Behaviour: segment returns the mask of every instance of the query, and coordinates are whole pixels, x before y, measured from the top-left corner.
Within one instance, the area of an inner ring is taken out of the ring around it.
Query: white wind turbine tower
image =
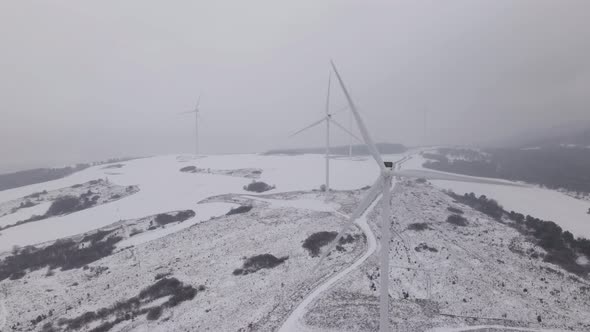
[[[357,136],[352,133],[352,131],[347,129],[336,121],[333,117],[334,114],[338,112],[346,109],[346,108],[338,110],[339,111],[330,114],[330,98],[331,76],[331,70],[330,73],[328,83],[327,95],[325,107],[325,116],[319,120],[290,135],[289,138],[299,134],[324,122],[325,122],[326,126],[326,137],[325,141],[326,145],[325,150],[325,174],[326,178],[325,181],[326,193],[329,194],[330,188],[330,175],[329,177],[330,169],[329,161],[330,157],[330,124],[333,124],[341,129],[349,135],[350,135],[351,139],[354,138],[361,141]]]
[[[419,170],[403,170],[399,171],[393,170],[393,162],[384,162],[365,125],[333,62],[332,66],[335,73],[353,114],[365,144],[379,167],[381,172],[377,179],[363,198],[357,208],[342,227],[338,235],[322,255],[315,269],[319,267],[328,255],[335,247],[350,227],[365,211],[378,196],[382,193],[382,216],[381,235],[380,280],[380,332],[389,332],[389,252],[391,235],[390,230],[391,225],[390,221],[391,209],[391,190],[392,180],[394,176],[401,178],[423,178],[433,180],[450,180],[468,182],[478,182],[479,180],[468,176],[440,174],[435,172]]]
[[[194,110],[183,112],[180,114],[185,114],[194,113],[195,115],[195,153],[198,157],[199,153],[199,115],[200,111],[199,107],[200,101],[200,94],[199,96],[196,105],[194,109]]]
[[[349,130],[352,131],[353,125],[353,116],[352,111],[349,115]],[[353,143],[352,136],[349,141],[349,158],[352,158],[352,149]]]
[[[334,71],[356,121],[364,142],[380,169],[380,174],[359,205],[346,222],[335,239],[321,257],[318,266],[319,266],[351,226],[380,194],[383,194],[382,203],[381,249],[380,272],[380,332],[389,332],[389,294],[388,290],[389,278],[389,253],[390,231],[391,195],[391,187],[393,174],[392,163],[385,164],[368,131],[338,72],[333,62],[331,62]]]

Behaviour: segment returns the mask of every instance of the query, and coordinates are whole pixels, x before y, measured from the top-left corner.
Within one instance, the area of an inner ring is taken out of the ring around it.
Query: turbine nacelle
[[[383,164],[384,164],[384,168],[382,168],[380,174],[381,174],[381,178],[385,179],[386,181],[391,178],[393,177],[394,173],[393,169],[394,167],[394,162],[390,161],[384,161]]]

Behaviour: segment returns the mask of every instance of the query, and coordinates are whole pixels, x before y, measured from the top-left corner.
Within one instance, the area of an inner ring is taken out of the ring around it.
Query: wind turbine
[[[335,120],[334,121],[333,115],[337,113],[346,109],[346,108],[341,109],[333,113],[330,113],[330,92],[332,72],[330,71],[329,79],[328,82],[327,95],[325,107],[325,116],[319,120],[290,135],[289,138],[297,135],[324,122],[325,122],[326,126],[326,137],[325,141],[326,145],[325,152],[325,171],[326,177],[325,181],[326,193],[329,193],[330,189],[329,175],[330,169],[329,165],[330,143],[330,124],[333,124],[341,129],[349,135],[350,135],[351,139],[354,138],[360,141],[362,140],[352,133],[352,131],[347,129]]]
[[[362,214],[379,195],[383,194],[382,203],[381,249],[380,272],[380,332],[389,332],[389,294],[388,290],[389,278],[389,253],[390,231],[391,195],[391,189],[393,174],[392,165],[391,161],[385,164],[359,113],[335,65],[331,62],[332,67],[342,89],[362,136],[364,142],[377,164],[380,170],[380,174],[374,183],[366,194],[357,208],[351,215],[327,250],[321,256],[318,266],[322,264],[327,255],[331,252],[350,227]]]
[[[332,250],[333,250],[350,227],[369,207],[374,200],[381,194],[383,195],[381,203],[382,207],[381,243],[380,272],[380,332],[390,332],[389,315],[389,247],[391,236],[390,230],[391,200],[391,190],[392,180],[394,176],[401,178],[424,178],[434,180],[449,180],[469,182],[475,182],[482,181],[468,176],[441,174],[435,172],[416,170],[393,170],[393,162],[384,162],[361,117],[346,87],[333,62],[331,62],[333,70],[337,77],[362,136],[364,142],[380,169],[380,174],[363,198],[357,208],[351,215],[327,250],[323,253],[315,269],[319,267]]]
[[[200,111],[199,107],[200,101],[200,96],[199,94],[195,108],[193,110],[180,113],[181,114],[185,114],[194,113],[195,115],[195,153],[198,157],[199,153],[199,136],[198,132],[199,124],[199,115]]]

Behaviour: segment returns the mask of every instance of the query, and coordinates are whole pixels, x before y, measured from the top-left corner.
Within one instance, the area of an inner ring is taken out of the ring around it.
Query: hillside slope
[[[524,327],[536,330],[541,329],[585,331],[590,330],[590,317],[586,314],[590,308],[590,284],[588,280],[569,273],[555,265],[542,261],[544,250],[507,225],[453,201],[451,197],[430,186],[407,182],[398,186],[392,199],[394,210],[390,226],[394,234],[390,249],[392,269],[390,275],[393,281],[389,290],[392,302],[391,313],[392,325],[399,331],[423,331],[436,328],[459,326],[506,326],[492,331],[510,330],[507,327]],[[378,323],[379,268],[376,254],[366,263],[317,301],[305,317],[306,323],[321,330],[344,331],[375,331]],[[450,214],[449,207],[461,210],[467,221],[467,226],[459,226],[446,221]],[[378,235],[378,226],[373,222],[372,228]]]
[[[60,180],[1,192],[0,200],[20,209],[20,198],[47,189],[47,199],[54,198],[51,193],[68,194],[87,188],[76,185],[109,175],[110,183],[140,188],[134,194],[99,206],[6,229],[0,239],[14,241],[14,234],[27,235],[27,231],[44,230],[17,242],[35,245],[11,249],[8,245],[0,256],[0,299],[7,311],[5,329],[17,331],[276,331],[292,315],[294,309],[313,291],[342,271],[347,271],[332,287],[327,287],[304,309],[299,326],[312,331],[375,331],[378,317],[379,272],[377,262],[380,248],[354,269],[346,270],[366,255],[369,242],[379,238],[379,203],[365,214],[369,226],[353,227],[321,269],[312,273],[320,255],[367,189],[360,189],[376,175],[371,160],[335,160],[336,179],[331,200],[326,202],[324,193],[315,190],[323,179],[321,156],[268,156],[246,155],[195,158],[169,156],[130,161],[115,171],[93,167]],[[576,276],[543,260],[544,250],[510,226],[507,220],[497,221],[459,203],[435,186],[404,180],[395,186],[391,227],[395,234],[389,247],[392,263],[390,293],[392,303],[391,320],[398,331],[421,331],[450,327],[495,326],[582,331],[590,330],[590,283],[587,276]],[[245,190],[250,183],[262,180],[277,186],[261,194]],[[460,213],[466,221],[446,222],[450,214]],[[24,215],[37,206],[15,211]],[[195,172],[180,171],[190,166]]]

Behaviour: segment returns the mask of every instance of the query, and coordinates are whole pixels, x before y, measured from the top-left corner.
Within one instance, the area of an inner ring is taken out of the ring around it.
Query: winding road
[[[366,235],[367,239],[367,251],[356,261],[350,266],[331,277],[317,287],[310,293],[305,298],[291,313],[279,330],[281,332],[293,332],[318,331],[306,325],[303,320],[303,317],[307,311],[306,308],[311,303],[321,294],[363,263],[377,248],[377,243],[376,238],[367,222],[367,216],[372,210],[379,200],[377,198],[359,219],[358,219],[356,223]],[[346,218],[346,216],[338,212],[335,212]]]
[[[375,235],[368,224],[367,219],[368,214],[373,210],[375,206],[380,200],[376,198],[355,223],[356,223],[366,236],[367,240],[367,250],[360,258],[343,270],[328,279],[323,283],[318,286],[310,293],[303,300],[291,313],[279,329],[280,332],[313,332],[320,331],[305,324],[303,317],[307,311],[307,306],[310,304],[324,292],[331,288],[335,284],[366,261],[377,249],[377,241]],[[409,156],[405,156],[394,163],[397,169],[404,161],[408,160]],[[334,212],[347,220],[348,216],[336,211]],[[395,186],[395,178],[392,185]]]

